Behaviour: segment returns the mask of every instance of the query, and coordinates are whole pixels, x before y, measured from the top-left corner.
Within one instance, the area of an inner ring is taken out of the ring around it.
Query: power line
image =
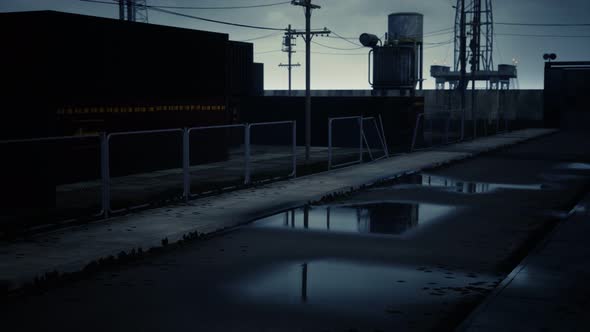
[[[274,32],[270,34],[257,37],[255,37],[243,40],[240,40],[240,42],[246,42],[259,40],[275,36],[281,33],[282,32]]]
[[[367,56],[367,53],[340,53],[322,52],[310,52],[313,54],[327,55],[346,56]]]
[[[590,35],[557,35],[537,34],[522,34],[502,33],[496,33],[497,36],[510,36],[525,37],[529,37],[550,38],[590,38]]]
[[[285,28],[278,28],[258,26],[243,24],[229,22],[210,19],[205,18],[187,14],[177,12],[150,6],[146,6],[146,7],[155,11],[172,15],[204,21],[208,22],[221,24],[240,27],[247,28],[264,30],[281,31],[285,31]]]
[[[269,51],[256,52],[253,54],[266,54],[271,53],[282,52],[282,50],[271,50]]]
[[[200,7],[194,6],[181,6],[159,5],[145,5],[145,7],[154,7],[166,9],[172,9],[195,10],[214,10],[237,9],[243,9],[256,8],[276,6],[280,5],[289,4],[291,1],[285,1],[281,2],[266,4],[250,5],[240,6],[221,6],[217,7],[213,6]],[[111,2],[98,0],[81,0],[79,1],[88,2],[108,4],[112,4]]]
[[[363,46],[352,48],[342,48],[334,47],[323,44],[313,41],[311,42],[322,47],[329,48],[327,49],[342,50],[356,50],[361,49],[366,47]]]
[[[284,1],[282,2],[273,3],[267,4],[252,5],[240,6],[230,6],[208,7],[182,6],[175,6],[151,5],[155,7],[167,9],[172,9],[195,10],[215,10],[238,9],[246,9],[255,8],[268,7],[282,5],[291,3],[291,1]]]
[[[338,34],[332,30],[331,30],[332,32],[336,37],[341,39],[353,45],[358,46],[356,47],[363,46],[357,43],[355,43],[349,40],[352,38],[346,38]]]
[[[590,23],[575,23],[567,24],[569,23],[564,24],[558,23],[526,23],[506,22],[501,22],[497,23],[493,23],[496,25],[519,26],[537,26],[558,27],[573,27],[590,26]]]
[[[165,9],[160,8],[156,6],[146,5],[145,8],[151,9],[151,10],[172,15],[204,21],[214,23],[247,28],[264,30],[281,31],[285,31],[285,28],[278,28],[258,26],[236,23],[217,20],[210,19],[182,13]],[[96,3],[114,5],[118,5],[118,3],[112,2],[103,1],[95,0],[79,0],[83,2]]]

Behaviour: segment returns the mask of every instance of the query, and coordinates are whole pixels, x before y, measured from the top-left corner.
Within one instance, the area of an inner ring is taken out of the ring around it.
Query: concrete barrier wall
[[[495,118],[497,112],[502,112],[508,119],[529,122],[539,122],[543,121],[543,90],[506,90],[500,91],[480,90],[476,90],[476,106],[478,118]],[[420,93],[424,95],[425,105],[425,113],[433,112],[439,109],[456,109],[460,108],[461,95],[455,91],[443,90],[425,90]],[[471,108],[472,91],[468,91],[466,97],[466,104],[467,110]],[[471,114],[469,111],[466,117],[471,118]]]
[[[499,110],[504,112],[508,119],[520,121],[524,124],[533,125],[540,125],[543,120],[543,90],[504,90],[500,91],[494,90],[476,90],[477,100],[478,118],[494,118],[496,114]],[[424,96],[426,112],[432,112],[438,109],[443,108],[447,109],[460,108],[460,94],[455,91],[445,90],[425,90],[416,92],[416,96]],[[373,90],[312,90],[312,96],[317,97],[368,97],[372,95]],[[265,96],[287,96],[288,92],[284,90],[265,90]],[[305,91],[299,90],[295,90],[291,92],[293,96],[305,96]],[[467,91],[467,108],[471,108],[471,91]],[[399,96],[399,91],[389,91],[383,95],[390,96]],[[467,117],[471,118],[470,112]]]

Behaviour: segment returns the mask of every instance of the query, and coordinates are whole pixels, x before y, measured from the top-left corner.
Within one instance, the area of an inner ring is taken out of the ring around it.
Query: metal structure
[[[467,59],[473,59],[476,61],[471,63],[473,69],[473,65],[476,71],[492,71],[494,67],[493,56],[493,38],[494,32],[493,19],[492,0],[457,0],[455,20],[454,41],[454,71],[460,71],[461,46],[461,31],[464,26],[468,34],[472,39],[469,44],[466,55]],[[465,9],[465,18],[463,23],[461,19],[463,4]]]
[[[328,170],[338,167],[342,167],[357,164],[361,164],[363,161],[363,145],[364,141],[363,124],[363,116],[351,116],[349,117],[343,117],[329,118],[328,121]],[[333,123],[338,121],[357,121],[359,129],[359,156],[358,160],[353,161],[339,164],[335,164],[333,158]]]
[[[322,7],[318,5],[312,4],[312,0],[292,0],[291,5],[300,6],[304,8],[306,23],[306,28],[304,32],[300,32],[296,31],[291,34],[295,35],[299,35],[303,36],[306,46],[306,88],[305,111],[305,158],[306,162],[310,162],[311,136],[311,77],[310,79],[311,71],[311,41],[314,35],[326,35],[330,34],[330,31],[326,29],[319,31],[311,31],[311,19],[312,11]]]
[[[124,20],[128,21],[148,23],[148,13],[147,0],[114,0],[119,3],[119,16],[120,20]]]
[[[388,16],[388,31],[383,43],[377,36],[365,33],[360,36],[359,40],[363,46],[372,48],[369,54],[369,82],[373,87],[375,95],[382,94],[389,90],[399,90],[402,95],[407,91],[413,94],[418,86],[421,91],[423,79],[422,75],[423,59],[423,15],[418,13],[393,13]],[[371,69],[371,57],[373,66]]]
[[[510,79],[517,79],[516,67],[512,65],[499,65],[497,70],[494,69],[493,51],[494,45],[494,29],[492,0],[457,0],[456,7],[454,34],[454,68],[436,65],[431,67],[431,76],[436,78],[436,89],[445,89],[445,83],[449,83],[449,89],[467,90],[470,80],[474,89],[476,81],[484,81],[487,89],[510,89]]]
[[[292,49],[296,44],[296,38],[293,34],[294,30],[291,27],[291,25],[289,25],[285,34],[283,38],[282,51],[288,54],[288,64],[279,64],[279,67],[287,67],[288,71],[288,87],[289,95],[291,95],[292,87],[292,67],[300,67],[300,63],[292,64],[292,54],[297,52]]]

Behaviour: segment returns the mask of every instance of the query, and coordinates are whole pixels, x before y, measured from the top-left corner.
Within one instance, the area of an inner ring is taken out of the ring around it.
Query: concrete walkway
[[[39,276],[51,271],[68,272],[78,271],[90,262],[99,258],[138,248],[146,249],[159,246],[164,238],[173,243],[192,231],[206,234],[243,224],[258,218],[313,201],[331,193],[347,190],[410,172],[414,172],[471,157],[484,152],[512,145],[534,138],[553,133],[553,130],[529,129],[446,146],[438,149],[409,154],[373,163],[360,165],[285,181],[197,200],[184,204],[144,211],[108,220],[39,235],[14,243],[0,243],[0,286],[6,290],[15,289]]]
[[[529,255],[468,318],[457,330],[464,331],[590,331],[590,282],[590,247],[587,243],[590,236],[590,193],[576,207],[568,218],[557,227],[552,234]]]

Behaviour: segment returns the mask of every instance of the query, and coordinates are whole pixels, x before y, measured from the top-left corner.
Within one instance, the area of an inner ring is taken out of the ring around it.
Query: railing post
[[[250,124],[245,124],[244,135],[244,139],[245,153],[244,157],[245,161],[244,182],[246,185],[251,183],[250,162]]]
[[[463,106],[461,113],[461,132],[460,141],[464,141],[465,137],[465,109]]]
[[[333,120],[332,119],[328,119],[328,144],[328,170],[331,170],[332,166],[332,124]]]
[[[385,154],[388,159],[389,157],[389,151],[388,146],[385,135],[383,123],[381,114],[379,114],[379,123],[380,125],[383,142],[385,149]]]
[[[110,176],[109,143],[109,138],[106,133],[102,132],[100,135],[101,155],[101,171],[102,193],[101,197],[102,203],[103,215],[105,219],[109,218],[110,208]]]
[[[184,128],[183,131],[183,197],[186,203],[190,198],[190,139],[190,131],[188,128]]]
[[[413,135],[411,149],[410,147],[410,152],[413,152],[415,148],[417,138],[419,127],[420,118],[423,117],[424,112],[420,114],[419,113],[416,119],[416,122]]]
[[[292,121],[292,143],[293,141],[292,152],[293,156],[292,161],[293,171],[292,175],[293,177],[297,177],[297,137],[296,132],[297,130],[296,121]]]
[[[364,132],[363,127],[364,125],[363,116],[360,116],[359,121],[360,129],[359,156],[359,163],[362,163],[363,161],[363,142]]]
[[[451,120],[451,116],[452,116],[449,112],[449,116],[446,122],[445,127],[445,144],[448,144],[449,142],[449,132]]]

